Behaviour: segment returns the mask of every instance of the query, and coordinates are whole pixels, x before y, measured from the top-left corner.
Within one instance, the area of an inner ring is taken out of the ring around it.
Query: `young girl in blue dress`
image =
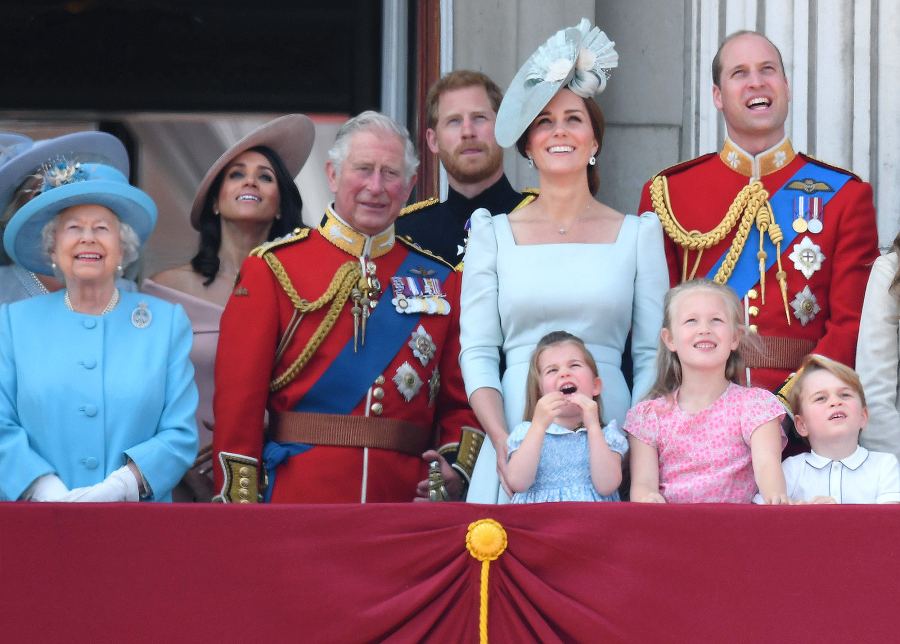
[[[582,341],[577,337],[564,331],[554,331],[544,336],[537,345],[530,361],[526,387],[526,407],[524,417],[533,419],[519,424],[508,436],[508,455],[507,480],[513,492],[512,503],[525,503],[567,501],[619,501],[618,487],[622,480],[622,462],[628,447],[627,440],[614,421],[603,428],[600,398],[602,383],[594,360]]]

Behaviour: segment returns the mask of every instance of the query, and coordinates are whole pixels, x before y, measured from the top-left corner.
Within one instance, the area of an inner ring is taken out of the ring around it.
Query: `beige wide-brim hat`
[[[308,158],[315,138],[315,128],[311,118],[301,114],[291,114],[273,120],[263,125],[241,139],[220,156],[211,166],[200,183],[193,202],[190,215],[192,227],[199,230],[201,212],[211,185],[220,172],[236,157],[250,149],[259,146],[264,146],[273,150],[279,156],[292,179],[297,176]]]

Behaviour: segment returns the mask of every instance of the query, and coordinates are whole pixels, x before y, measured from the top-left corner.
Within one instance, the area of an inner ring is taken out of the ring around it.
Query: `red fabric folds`
[[[492,517],[507,530],[508,549],[490,565],[489,632],[491,641],[809,641],[851,636],[856,641],[891,641],[899,627],[894,598],[900,567],[897,556],[900,513],[896,507],[645,506],[629,504],[549,504],[517,507],[437,504],[311,506],[75,505],[0,503],[0,623],[5,641],[294,641],[351,642],[374,641],[478,641],[480,562],[469,555],[464,542],[470,522]]]

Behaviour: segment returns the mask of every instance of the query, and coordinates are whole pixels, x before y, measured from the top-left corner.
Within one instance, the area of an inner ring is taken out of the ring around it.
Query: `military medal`
[[[147,327],[151,324],[152,318],[152,314],[146,302],[140,302],[136,308],[131,312],[131,322],[135,328],[142,329]]]
[[[445,296],[439,279],[432,276],[435,272],[427,269],[412,269],[413,276],[395,276],[390,279],[394,296],[391,301],[398,313],[420,313],[446,315],[450,313],[450,305]]]
[[[795,199],[794,204],[795,209],[794,214],[794,219],[792,225],[793,230],[799,234],[806,233],[808,226],[805,216],[804,202],[805,198],[801,196]]]
[[[428,363],[435,354],[436,346],[431,337],[426,331],[421,323],[416,330],[412,333],[411,339],[407,345],[412,349],[414,357],[418,358],[422,366],[427,366]]]
[[[822,197],[810,197],[810,218],[808,222],[808,229],[810,233],[817,234],[822,232],[823,228],[822,217],[824,209]]]
[[[806,326],[821,310],[816,298],[807,285],[795,296],[791,303],[795,316],[800,322],[802,326]]]
[[[429,406],[433,406],[440,390],[440,374],[438,369],[436,366],[428,382],[429,388]]]
[[[407,402],[410,402],[422,387],[423,382],[418,374],[412,366],[408,362],[404,362],[396,370],[393,380],[401,394]]]
[[[818,270],[822,267],[825,257],[820,248],[817,244],[813,243],[809,237],[804,237],[799,244],[794,244],[793,249],[789,256],[794,264],[794,268],[802,273],[807,280]]]

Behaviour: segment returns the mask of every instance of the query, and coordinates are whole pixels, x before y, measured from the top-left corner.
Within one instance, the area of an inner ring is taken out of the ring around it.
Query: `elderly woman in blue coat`
[[[147,194],[131,186],[123,174],[111,165],[56,158],[42,165],[43,189],[14,215],[3,235],[4,249],[15,262],[36,273],[57,275],[65,281],[65,290],[0,306],[0,494],[9,499],[44,501],[170,501],[172,489],[193,462],[197,451],[197,431],[194,417],[198,398],[189,355],[193,333],[183,308],[143,294],[119,292],[115,278],[132,261],[156,224],[156,206]]]

